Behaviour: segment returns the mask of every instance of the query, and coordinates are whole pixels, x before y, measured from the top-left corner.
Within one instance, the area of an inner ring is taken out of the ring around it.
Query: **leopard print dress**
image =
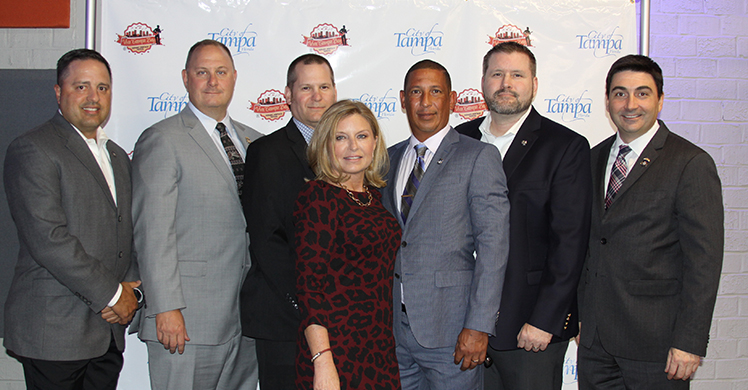
[[[393,272],[396,252],[401,238],[401,230],[397,221],[382,205],[380,192],[373,190],[371,206],[364,207],[353,201],[345,190],[322,181],[312,181],[305,184],[297,199],[294,214],[295,228],[297,287],[298,301],[302,318],[299,334],[296,363],[296,389],[312,390],[314,374],[310,351],[303,332],[310,324],[318,324],[327,328],[333,357],[340,377],[341,389],[401,389],[392,328],[393,322],[392,302]],[[367,193],[354,193],[363,204],[368,201]]]

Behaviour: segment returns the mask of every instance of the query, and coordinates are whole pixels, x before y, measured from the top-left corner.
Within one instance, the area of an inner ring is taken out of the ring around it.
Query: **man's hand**
[[[685,380],[690,379],[697,369],[701,362],[701,358],[697,355],[693,354],[671,347],[668,354],[668,359],[665,371],[668,375],[668,379]]]
[[[106,307],[101,313],[102,318],[107,321],[107,322],[112,324],[117,323],[119,323],[121,319],[120,318],[110,307]]]
[[[458,337],[454,355],[454,363],[459,364],[462,362],[460,369],[463,371],[472,369],[484,362],[486,357],[486,351],[488,344],[488,334],[483,332],[465,328],[464,327]]]
[[[552,339],[552,334],[527,323],[525,323],[517,336],[518,344],[517,343],[518,348],[522,348],[529,352],[530,351],[536,352],[545,350]]]
[[[118,324],[125,325],[129,324],[138,308],[138,303],[133,291],[133,288],[140,286],[141,281],[137,281],[133,282],[122,282],[123,289],[118,301],[115,305],[111,307],[112,310],[119,318]],[[105,320],[108,318],[104,318],[104,311],[102,311],[102,316]]]
[[[158,339],[164,346],[164,348],[169,350],[172,354],[178,351],[181,355],[184,351],[185,343],[190,340],[187,334],[183,317],[180,309],[168,311],[156,314],[156,326]]]

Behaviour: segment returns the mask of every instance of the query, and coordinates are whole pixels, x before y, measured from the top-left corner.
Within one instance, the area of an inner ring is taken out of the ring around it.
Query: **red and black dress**
[[[323,325],[328,331],[333,357],[340,377],[341,389],[401,389],[392,328],[393,322],[392,302],[393,272],[396,252],[401,238],[401,230],[397,221],[382,205],[380,192],[372,191],[372,200],[370,206],[361,206],[352,199],[344,189],[322,181],[309,181],[298,196],[294,211],[296,254],[297,293],[302,319],[299,334],[296,363],[296,389],[312,390],[314,373],[311,354],[303,332],[311,324]],[[352,192],[364,205],[369,199],[366,193]]]

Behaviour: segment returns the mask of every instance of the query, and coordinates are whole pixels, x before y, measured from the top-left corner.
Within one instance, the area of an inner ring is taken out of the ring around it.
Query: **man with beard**
[[[497,146],[500,151],[509,189],[510,213],[510,247],[506,276],[496,328],[489,340],[488,354],[494,363],[485,373],[485,389],[561,389],[563,362],[569,339],[577,334],[576,290],[585,256],[590,225],[591,182],[589,145],[585,138],[571,130],[540,115],[532,106],[538,85],[535,57],[527,47],[514,42],[506,42],[493,47],[483,58],[482,91],[490,111],[489,115],[458,126],[458,132]]]

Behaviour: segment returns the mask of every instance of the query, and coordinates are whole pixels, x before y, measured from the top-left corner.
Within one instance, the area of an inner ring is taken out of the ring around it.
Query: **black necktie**
[[[227,132],[224,123],[218,122],[215,129],[218,130],[222,144],[230,162],[232,170],[237,182],[238,193],[241,197],[243,183],[244,163],[239,153]]]

